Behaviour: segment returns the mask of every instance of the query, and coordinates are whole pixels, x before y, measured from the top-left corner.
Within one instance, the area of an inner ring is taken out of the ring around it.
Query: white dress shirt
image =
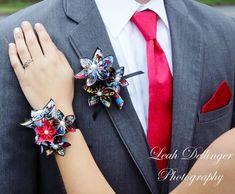
[[[172,56],[170,34],[168,20],[163,0],[152,0],[145,4],[140,4],[133,0],[95,0],[107,30],[109,37],[117,58],[119,65],[125,67],[125,75],[138,71],[142,71],[146,73],[145,74],[133,77],[128,79],[129,84],[128,89],[133,105],[141,123],[146,134],[147,134],[148,112],[148,95],[149,97],[148,88],[148,70],[146,54],[146,42],[143,36],[139,30],[131,20],[131,18],[136,11],[141,11],[149,9],[155,12],[159,17],[157,25],[157,32],[156,36],[159,43],[164,51],[167,58],[168,62],[171,71],[172,73]]]

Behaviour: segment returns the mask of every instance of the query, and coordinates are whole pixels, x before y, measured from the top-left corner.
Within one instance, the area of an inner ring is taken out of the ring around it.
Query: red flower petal
[[[43,135],[44,134],[44,130],[43,127],[39,127],[36,129],[36,133],[40,135]]]
[[[36,132],[39,136],[39,140],[38,141],[39,143],[43,142],[48,141],[52,143],[54,140],[54,136],[56,133],[56,129],[55,127],[51,125],[51,123],[45,120],[44,122],[43,120],[43,123],[44,125],[40,127],[39,126],[36,130]]]
[[[48,140],[46,141],[50,141],[48,142],[53,143],[54,139],[54,136],[47,135],[46,139]]]
[[[76,129],[72,127],[71,126],[68,130],[68,132],[76,132]]]

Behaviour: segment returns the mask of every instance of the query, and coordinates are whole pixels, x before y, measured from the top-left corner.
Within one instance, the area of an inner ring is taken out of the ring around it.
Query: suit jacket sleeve
[[[37,193],[37,189],[36,187],[37,183],[38,149],[34,143],[33,137],[34,139],[33,131],[27,128],[21,127],[19,123],[30,116],[30,108],[21,90],[17,80],[10,64],[8,54],[8,43],[10,42],[3,38],[1,33],[0,40],[0,108],[1,112],[0,117],[0,194],[22,193],[33,194]]]

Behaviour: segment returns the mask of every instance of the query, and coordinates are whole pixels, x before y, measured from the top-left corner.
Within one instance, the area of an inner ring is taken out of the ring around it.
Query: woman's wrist
[[[56,108],[62,112],[65,116],[70,115],[74,115],[74,111],[72,105],[57,104],[56,103]]]

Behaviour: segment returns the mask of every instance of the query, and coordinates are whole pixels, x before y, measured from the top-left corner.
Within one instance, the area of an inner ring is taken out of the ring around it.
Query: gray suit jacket
[[[0,23],[0,106],[1,110],[0,119],[0,194],[23,194],[50,193],[61,194],[66,192],[57,166],[53,157],[47,158],[39,154],[38,147],[33,144],[33,131],[18,125],[23,119],[29,117],[30,107],[22,93],[16,78],[9,63],[7,51],[9,43],[13,41],[12,30],[25,20],[31,21],[33,23],[40,22],[45,25],[56,44],[65,54],[75,72],[80,71],[79,56],[91,58],[95,50],[98,46],[103,49],[105,55],[115,55],[102,20],[94,0],[46,0],[11,16]],[[203,104],[211,97],[222,80],[226,80],[234,93],[235,35],[235,26],[233,20],[218,13],[214,9],[191,0],[165,0],[170,26],[173,50],[174,94],[172,137],[172,153],[177,149],[179,154],[188,146],[200,146],[205,148],[215,139],[234,125],[233,98],[229,104],[222,108],[208,113],[201,113],[200,110]],[[78,120],[78,124],[81,129],[90,148],[92,154],[103,174],[116,192],[122,194],[166,194],[178,185],[179,181],[170,181],[158,182],[156,169],[153,161],[149,159],[149,150],[143,130],[133,107],[127,90],[122,90],[122,95],[127,103],[121,112],[114,107],[108,110],[102,108],[96,120],[91,119],[94,109],[87,106],[87,95],[82,91],[82,82],[76,82],[75,91],[74,109]],[[170,161],[170,168],[178,169],[177,174],[182,175],[188,171],[195,161],[175,159]],[[116,58],[114,66],[119,66]]]

